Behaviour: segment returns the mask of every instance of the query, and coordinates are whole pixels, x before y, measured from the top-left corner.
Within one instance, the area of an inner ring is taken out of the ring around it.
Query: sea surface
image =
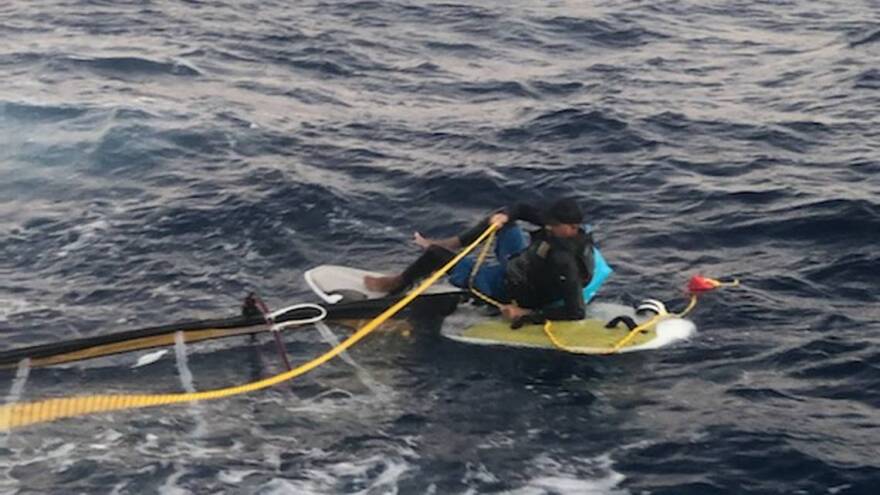
[[[691,274],[740,279],[743,286],[706,295],[691,316],[699,330],[693,339],[658,351],[602,358],[472,346],[445,340],[428,324],[407,333],[379,330],[339,358],[292,382],[236,398],[75,418],[13,431],[0,438],[0,489],[3,493],[482,494],[877,494],[880,479],[880,4],[875,0],[480,1],[5,0],[0,7],[0,332],[3,350],[186,320],[234,315],[247,292],[256,290],[272,308],[315,299],[301,277],[310,266],[333,263],[392,271],[417,255],[411,234],[451,235],[500,205],[572,195],[580,200],[614,274],[598,298],[628,304],[653,296],[680,308]],[[173,350],[153,364],[132,368],[143,352],[52,368],[0,371],[6,402],[95,393],[159,393],[213,389],[252,381],[283,370],[270,337],[189,346],[177,361]],[[302,363],[327,350],[326,333],[306,327],[284,336],[292,362]],[[351,330],[329,326],[337,339]]]

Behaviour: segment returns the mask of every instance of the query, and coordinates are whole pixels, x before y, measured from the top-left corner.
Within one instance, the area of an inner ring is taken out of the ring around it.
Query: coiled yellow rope
[[[51,399],[28,403],[0,405],[0,431],[7,431],[14,428],[87,414],[150,407],[185,402],[218,399],[246,393],[270,387],[301,375],[330,360],[358,342],[383,323],[401,310],[414,299],[427,289],[496,230],[499,226],[493,223],[472,243],[460,252],[444,266],[422,282],[419,286],[331,350],[316,358],[291,370],[259,381],[232,387],[201,392],[153,395],[103,395],[81,396]]]

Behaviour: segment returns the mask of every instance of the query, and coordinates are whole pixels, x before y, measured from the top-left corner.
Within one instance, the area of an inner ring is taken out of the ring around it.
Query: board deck
[[[384,274],[378,272],[336,265],[321,265],[305,272],[304,276],[307,283],[312,290],[326,302],[334,304],[344,301],[349,301],[369,299],[377,299],[388,296],[386,294],[368,290],[364,285],[363,280],[366,275],[376,276]],[[424,294],[437,294],[451,292],[458,292],[462,290],[447,283],[437,283],[428,289]]]
[[[495,318],[476,323],[460,331],[445,331],[444,336],[453,340],[473,344],[536,348],[558,350],[557,346],[549,339],[542,325],[528,325],[513,331],[508,322]],[[575,352],[587,354],[604,354],[612,351],[615,345],[629,334],[629,330],[623,323],[611,329],[605,328],[606,320],[586,319],[578,321],[553,322],[550,330],[563,347]],[[660,348],[690,336],[695,328],[691,322],[674,317],[670,317],[640,332],[617,352],[628,352]]]

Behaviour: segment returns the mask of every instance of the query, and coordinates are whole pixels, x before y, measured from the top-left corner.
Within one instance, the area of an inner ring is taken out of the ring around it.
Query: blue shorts
[[[480,292],[492,298],[505,303],[510,301],[505,284],[507,262],[513,257],[523,251],[528,246],[525,233],[516,223],[506,225],[496,234],[494,250],[495,260],[482,263],[474,279],[474,287]],[[458,263],[449,273],[449,282],[458,287],[468,289],[470,276],[476,261],[476,256],[469,256]]]

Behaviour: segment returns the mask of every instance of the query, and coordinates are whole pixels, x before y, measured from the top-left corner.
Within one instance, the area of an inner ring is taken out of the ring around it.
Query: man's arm
[[[538,226],[543,226],[545,222],[541,209],[538,208],[531,204],[523,203],[518,203],[514,205],[509,206],[502,211],[508,215],[510,221],[522,220]]]
[[[543,225],[543,217],[540,209],[528,204],[520,203],[494,211],[490,216],[485,218],[475,225],[457,236],[459,246],[467,245],[474,241],[489,226],[490,222],[494,222],[499,221],[503,224],[519,220],[523,220],[536,225]]]

